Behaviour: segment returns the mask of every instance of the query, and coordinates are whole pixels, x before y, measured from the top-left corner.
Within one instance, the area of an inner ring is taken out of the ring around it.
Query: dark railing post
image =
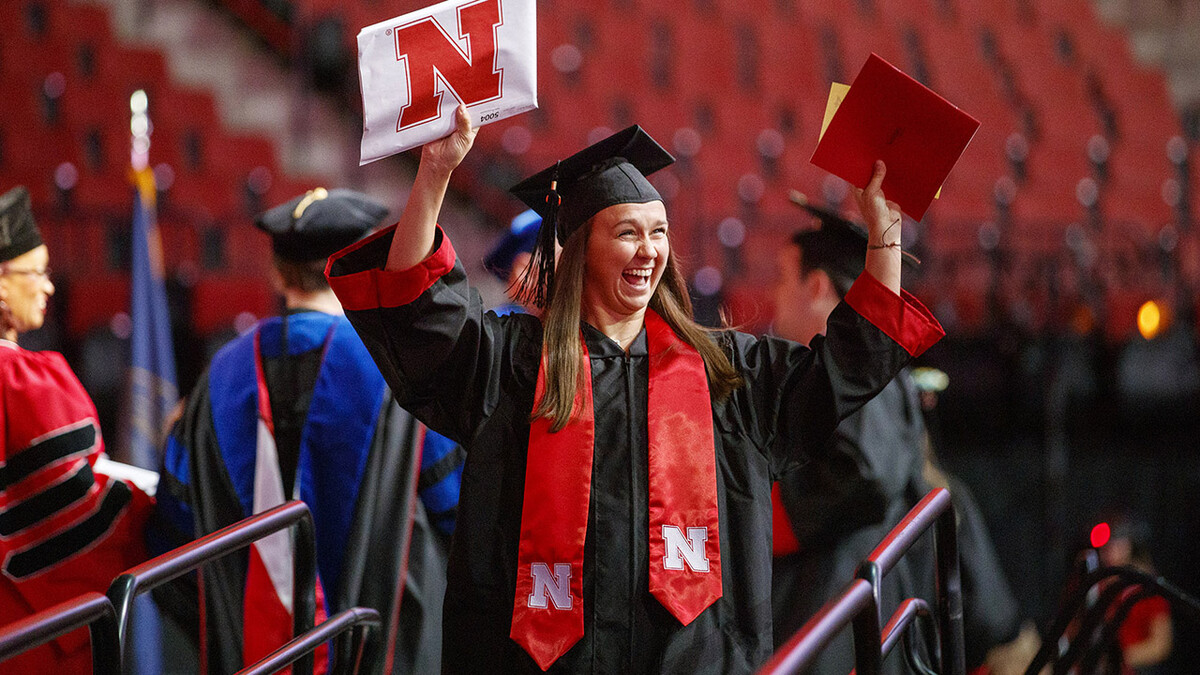
[[[268,535],[295,526],[293,554],[293,598],[294,630],[297,636],[311,629],[314,621],[316,572],[314,532],[311,513],[302,501],[290,501],[211,533],[130,569],[114,580],[107,593],[116,614],[116,629],[119,640],[119,656],[121,667],[125,666],[130,622],[134,598],[218,558],[244,548]],[[313,658],[309,655],[299,660],[293,670],[296,675],[311,675]]]
[[[919,675],[939,675],[924,662],[920,647],[923,643],[917,639],[917,631],[906,631],[905,636],[905,656],[911,670]],[[917,614],[917,618],[926,631],[928,635],[932,635],[935,644],[940,644],[940,639],[937,634],[938,627],[936,618],[926,605],[921,612]]]
[[[883,626],[882,584],[882,580],[884,573],[877,562],[868,558],[861,563],[856,571],[856,578],[862,579],[871,584],[875,604],[876,612],[876,623]]]
[[[118,675],[121,671],[121,651],[118,631],[117,616],[110,601],[103,595],[104,599],[101,616],[91,622],[89,626],[93,666],[93,675]]]
[[[966,675],[966,670],[963,625],[963,609],[959,554],[957,540],[957,524],[955,511],[952,502],[948,502],[938,518],[935,528],[935,539],[934,546],[936,567],[935,580],[937,594],[939,631],[937,636],[939,643],[934,655],[936,670],[944,675]]]
[[[293,636],[300,636],[312,629],[314,625],[316,609],[316,576],[315,537],[313,521],[310,515],[295,522],[296,530],[292,555],[293,569]],[[314,652],[308,652],[295,661],[292,675],[310,675],[314,668]],[[302,550],[310,553],[305,555],[299,554]]]
[[[128,640],[129,623],[127,617],[131,616],[134,599],[137,593],[137,583],[134,577],[126,573],[114,579],[108,590],[108,597],[115,611],[117,633],[119,648],[119,660],[123,664],[125,660],[125,646]]]
[[[882,667],[881,638],[878,601],[879,591],[878,585],[872,583],[872,596],[868,607],[858,612],[854,617],[852,623],[854,648],[855,652],[855,670],[857,675],[879,675]]]

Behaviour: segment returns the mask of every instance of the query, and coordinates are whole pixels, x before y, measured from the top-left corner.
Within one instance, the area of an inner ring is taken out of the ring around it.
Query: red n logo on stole
[[[402,62],[407,72],[409,88],[409,104],[402,108],[397,123],[397,132],[438,119],[442,95],[447,87],[459,101],[469,106],[499,98],[502,92],[503,72],[496,64],[497,29],[503,23],[501,0],[478,0],[456,7],[459,39],[455,39],[435,18],[427,17],[394,29],[397,61]],[[465,51],[459,40],[465,40]]]

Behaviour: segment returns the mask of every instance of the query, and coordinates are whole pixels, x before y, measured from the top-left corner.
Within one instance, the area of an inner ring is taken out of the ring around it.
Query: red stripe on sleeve
[[[339,276],[330,275],[332,267],[337,260],[383,237],[391,237],[397,225],[392,225],[334,254],[327,263],[325,273],[330,285],[344,308],[353,311],[397,307],[411,303],[453,268],[457,256],[449,239],[439,226],[436,233],[434,252],[423,261],[408,269],[396,271],[374,268]]]
[[[944,329],[932,314],[920,301],[903,289],[897,295],[865,271],[857,279],[845,296],[845,301],[861,315],[900,345],[913,357],[918,356],[944,336]]]

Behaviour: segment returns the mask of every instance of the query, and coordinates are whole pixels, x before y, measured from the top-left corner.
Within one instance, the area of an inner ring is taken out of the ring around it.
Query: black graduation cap
[[[0,196],[0,262],[9,261],[39,246],[43,243],[32,213],[30,196],[25,186],[17,186]]]
[[[259,215],[255,222],[257,227],[271,235],[274,253],[281,258],[293,262],[309,262],[322,260],[358,240],[380,224],[388,213],[387,208],[360,193],[350,190],[317,188]]]
[[[674,158],[639,126],[634,125],[612,135],[541,171],[511,188],[509,191],[544,218],[529,272],[538,274],[533,286],[526,275],[521,292],[522,300],[544,308],[553,279],[555,237],[562,244],[584,223],[601,210],[618,204],[651,202],[663,199],[645,177],[675,162]]]
[[[792,240],[804,248],[807,259],[815,262],[817,267],[849,279],[854,279],[864,270],[868,237],[865,227],[842,216],[833,210],[811,203],[803,193],[792,190],[789,196],[790,201],[810,214],[820,222],[819,229],[799,232]],[[915,269],[920,262],[910,254],[904,253],[901,266],[910,271]]]

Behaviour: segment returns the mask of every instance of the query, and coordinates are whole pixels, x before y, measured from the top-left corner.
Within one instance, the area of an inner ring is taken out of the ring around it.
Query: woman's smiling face
[[[606,315],[614,318],[630,315],[646,309],[663,274],[670,254],[667,219],[663,201],[612,205],[592,217],[588,242],[583,297],[584,316]]]
[[[48,265],[48,250],[45,245],[41,245],[4,263],[0,268],[0,299],[8,306],[3,314],[6,334],[14,332],[18,334],[37,329],[43,325],[49,296],[53,295],[55,288],[49,278]]]

